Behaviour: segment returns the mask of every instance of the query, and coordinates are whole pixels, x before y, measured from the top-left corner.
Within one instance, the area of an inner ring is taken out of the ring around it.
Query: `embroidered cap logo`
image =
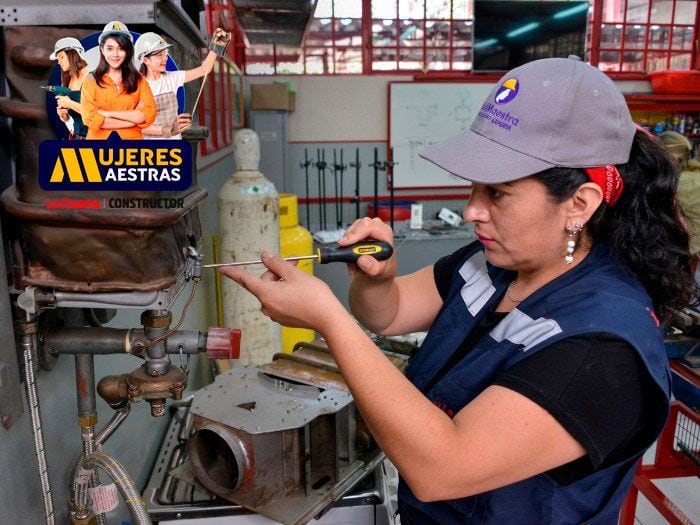
[[[502,105],[510,102],[517,96],[519,89],[519,84],[518,80],[514,78],[510,78],[503,82],[501,86],[494,97],[494,101],[498,104]]]

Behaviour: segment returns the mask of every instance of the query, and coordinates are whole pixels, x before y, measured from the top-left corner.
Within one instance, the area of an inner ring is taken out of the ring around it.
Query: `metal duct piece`
[[[214,383],[195,393],[191,408],[195,430],[187,445],[191,467],[201,484],[211,492],[278,521],[289,524],[306,523],[339,498],[371,469],[384,455],[376,448],[361,455],[356,448],[357,418],[353,399],[347,391],[289,382],[263,373],[257,367],[247,366],[233,369],[217,377]]]

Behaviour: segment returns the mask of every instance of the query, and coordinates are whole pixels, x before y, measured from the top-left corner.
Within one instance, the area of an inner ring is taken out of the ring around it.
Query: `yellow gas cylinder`
[[[309,231],[298,224],[298,203],[297,196],[293,194],[279,194],[280,252],[281,257],[308,255],[313,254],[313,240]],[[313,340],[315,335],[313,330],[282,326],[282,348],[284,352],[291,353],[295,344],[300,341],[309,342]],[[297,268],[313,275],[313,260],[304,260],[298,262]]]

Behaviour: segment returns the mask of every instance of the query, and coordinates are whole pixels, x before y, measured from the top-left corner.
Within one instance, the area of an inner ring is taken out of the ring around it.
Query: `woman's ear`
[[[596,184],[592,182],[586,182],[579,187],[568,201],[568,206],[567,215],[572,218],[576,219],[583,224],[587,223],[603,201],[603,194],[601,188]]]

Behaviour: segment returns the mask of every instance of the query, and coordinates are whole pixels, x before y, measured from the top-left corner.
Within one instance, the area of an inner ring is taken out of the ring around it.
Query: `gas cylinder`
[[[295,194],[279,194],[280,217],[280,257],[308,255],[312,254],[313,246],[312,234],[298,223],[298,200]],[[314,330],[288,327],[283,326],[281,331],[282,337],[282,348],[283,352],[291,353],[295,344],[299,342],[311,342],[314,338]],[[313,275],[313,260],[304,260],[298,262],[297,267],[309,274]]]
[[[273,184],[259,171],[260,149],[258,136],[252,129],[241,129],[234,135],[234,156],[236,171],[223,185],[218,196],[218,207],[221,262],[232,262],[259,259],[262,251],[268,251],[274,254],[279,254],[279,205],[278,194]],[[240,364],[263,364],[271,361],[274,354],[281,350],[281,330],[279,325],[262,314],[259,300],[229,279],[222,279],[222,297],[225,326],[241,328]],[[266,271],[263,265],[245,266],[245,270],[260,275]]]

